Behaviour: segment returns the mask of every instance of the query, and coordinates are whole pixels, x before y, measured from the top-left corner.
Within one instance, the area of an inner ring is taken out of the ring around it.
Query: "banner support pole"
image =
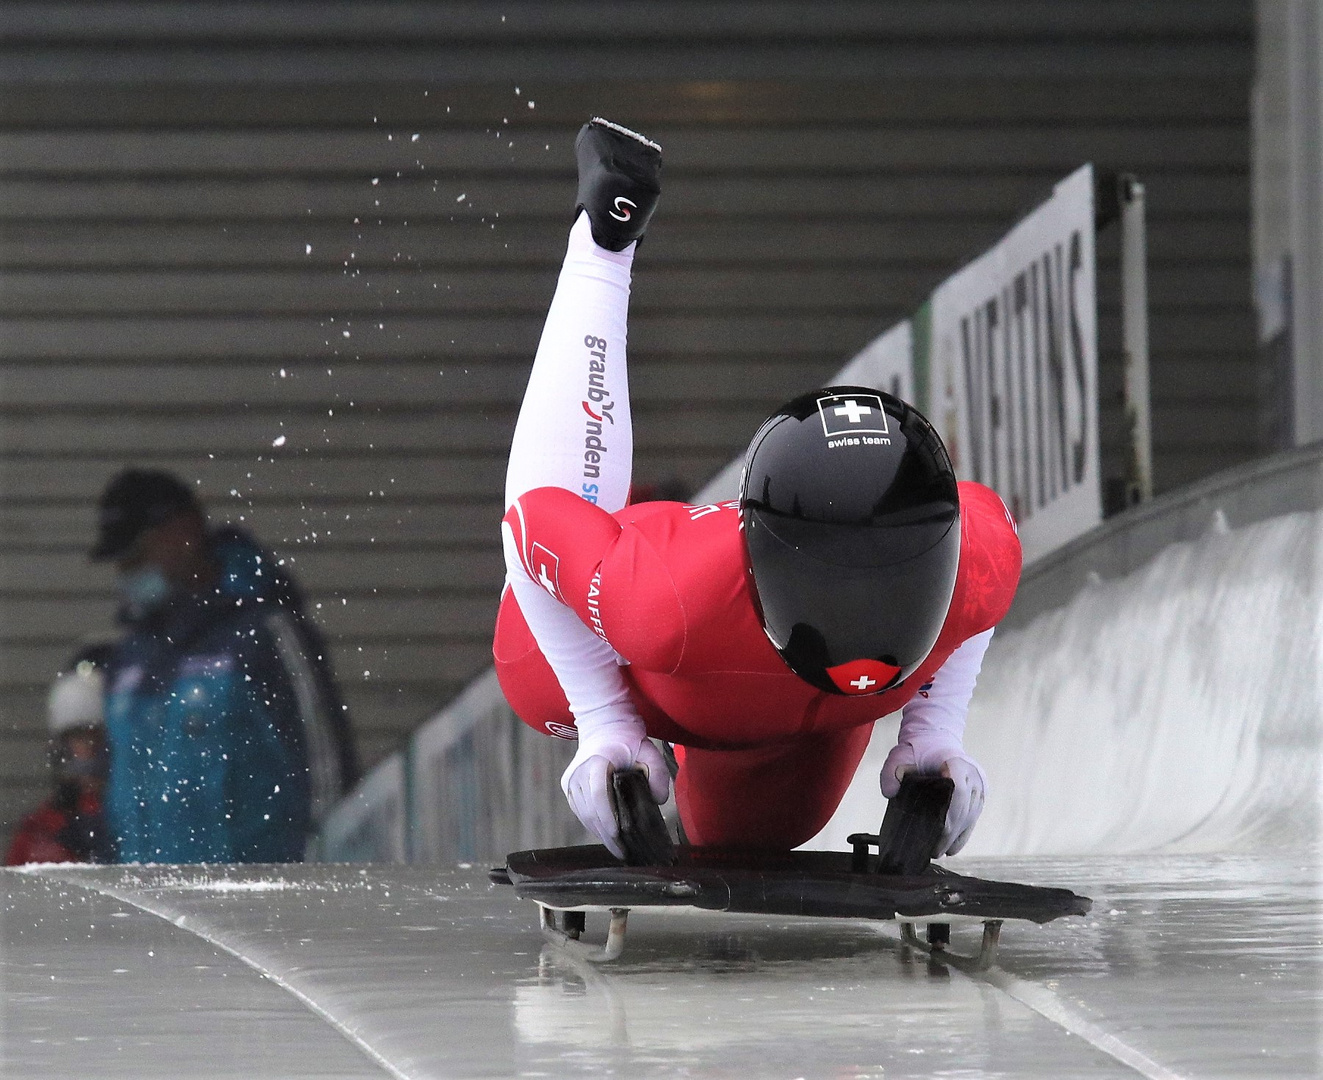
[[[1121,218],[1122,341],[1124,360],[1124,386],[1126,419],[1130,437],[1130,459],[1126,480],[1126,502],[1131,505],[1151,499],[1153,494],[1152,441],[1146,252],[1145,194],[1144,185],[1132,173],[1118,176]]]

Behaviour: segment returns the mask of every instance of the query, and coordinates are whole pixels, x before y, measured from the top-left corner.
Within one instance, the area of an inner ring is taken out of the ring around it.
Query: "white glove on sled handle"
[[[582,824],[618,858],[626,858],[619,841],[619,828],[615,817],[612,792],[612,775],[615,770],[638,765],[647,773],[651,796],[660,805],[668,801],[670,790],[670,775],[662,754],[646,735],[643,721],[639,718],[618,718],[586,727],[580,720],[579,750],[561,777],[561,786],[571,808]]]
[[[899,790],[901,777],[914,770],[926,775],[936,774],[950,777],[955,785],[942,836],[935,855],[955,855],[965,846],[985,804],[986,780],[982,768],[956,744],[919,740],[919,747],[912,742],[903,742],[894,747],[884,763],[881,774],[881,793],[890,800]]]

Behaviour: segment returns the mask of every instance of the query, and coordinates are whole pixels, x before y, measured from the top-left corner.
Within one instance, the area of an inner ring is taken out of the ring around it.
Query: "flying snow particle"
[[[415,133],[411,135],[411,142],[415,142],[419,141],[420,135],[419,133]]]
[[[272,445],[274,447],[280,447],[286,444],[286,436],[282,434],[273,440]]]
[[[531,110],[535,108],[535,101],[529,100],[526,106]]]
[[[466,197],[467,197],[466,193],[462,193],[457,197],[456,202],[459,203],[465,201]]]

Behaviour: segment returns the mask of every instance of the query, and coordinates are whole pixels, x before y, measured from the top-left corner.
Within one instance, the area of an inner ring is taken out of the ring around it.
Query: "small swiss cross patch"
[[[826,673],[841,693],[851,695],[862,695],[878,693],[892,686],[900,674],[901,668],[879,661],[864,659],[849,662],[826,669]]]

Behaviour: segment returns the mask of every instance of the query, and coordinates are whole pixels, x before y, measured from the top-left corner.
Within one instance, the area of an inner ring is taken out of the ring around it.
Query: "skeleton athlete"
[[[622,855],[610,793],[612,770],[641,766],[658,804],[669,798],[671,776],[655,738],[677,748],[676,798],[686,839],[693,844],[789,849],[809,840],[829,820],[857,769],[876,720],[901,709],[899,736],[881,771],[882,794],[890,798],[907,770],[949,775],[956,786],[937,854],[957,852],[966,842],[983,807],[986,778],[962,745],[966,712],[993,628],[1012,603],[1022,558],[1013,523],[998,495],[976,483],[957,482],[938,434],[915,408],[887,394],[865,387],[829,387],[795,398],[764,422],[749,447],[738,501],[702,506],[665,502],[629,506],[633,444],[625,353],[631,264],[660,194],[661,148],[630,130],[596,118],[579,133],[577,215],[516,426],[507,474],[503,539],[508,574],[493,650],[501,686],[512,708],[530,727],[580,744],[561,784],[576,815],[617,857]]]

